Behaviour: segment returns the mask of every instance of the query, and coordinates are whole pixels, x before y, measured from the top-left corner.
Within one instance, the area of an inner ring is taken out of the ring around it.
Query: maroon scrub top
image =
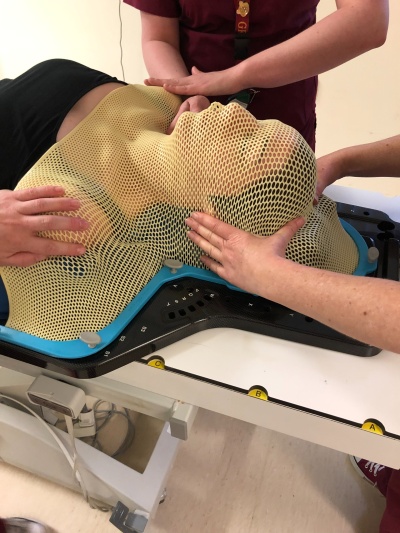
[[[205,72],[227,69],[238,63],[234,58],[235,10],[235,0],[124,0],[124,2],[142,11],[155,15],[180,19],[180,46],[181,54],[189,71],[193,65]],[[316,8],[319,0],[250,0],[249,55],[253,55],[293,37],[314,24],[316,20]],[[258,119],[277,119],[297,129],[314,149],[316,120],[315,109],[317,86],[317,78],[313,77],[299,82],[271,89],[259,89],[247,109]],[[227,103],[229,95],[222,95],[209,100]]]

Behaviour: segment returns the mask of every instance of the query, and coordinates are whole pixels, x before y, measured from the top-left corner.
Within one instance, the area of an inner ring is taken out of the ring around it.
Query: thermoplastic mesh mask
[[[199,114],[183,113],[172,135],[164,134],[180,106],[180,99],[162,89],[130,85],[110,93],[89,116],[61,141],[53,146],[19,183],[18,189],[51,184],[63,185],[68,196],[80,199],[81,207],[77,214],[90,222],[90,229],[79,234],[63,231],[46,232],[42,236],[81,243],[88,248],[83,257],[53,257],[27,268],[5,267],[1,271],[10,302],[9,327],[49,340],[76,340],[82,331],[98,331],[110,324],[159,270],[166,258],[178,259],[187,265],[204,268],[199,259],[201,251],[187,238],[184,220],[193,211],[206,211],[231,224],[259,235],[270,235],[287,222],[301,215],[307,217],[307,224],[297,233],[288,246],[287,257],[300,263],[344,273],[352,273],[358,265],[358,250],[352,239],[342,228],[333,202],[324,196],[315,208],[312,203],[315,191],[316,171],[314,154],[300,135],[293,129],[277,121],[258,121],[248,112],[235,103],[225,106],[215,103]]]

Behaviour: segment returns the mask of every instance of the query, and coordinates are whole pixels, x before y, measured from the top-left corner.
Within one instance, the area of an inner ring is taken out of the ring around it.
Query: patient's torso
[[[2,189],[14,189],[19,180],[54,143],[67,133],[95,107],[108,92],[124,84],[113,77],[69,60],[55,59],[40,63],[14,80],[0,80],[0,176]]]
[[[63,232],[50,232],[42,235],[64,240],[77,239],[88,249],[83,257],[53,257],[25,269],[8,267],[1,270],[10,300],[9,327],[48,340],[74,340],[84,331],[100,331],[114,321],[160,269],[165,259],[177,259],[191,266],[201,267],[199,250],[186,236],[185,218],[194,210],[210,211],[223,220],[254,233],[269,235],[295,216],[310,215],[305,232],[288,246],[288,256],[298,261],[339,271],[353,272],[359,257],[355,245],[340,227],[333,202],[321,201],[311,215],[315,186],[315,157],[306,143],[295,130],[277,121],[257,122],[255,118],[235,103],[225,107],[215,103],[200,114],[184,113],[171,136],[165,133],[180,104],[180,99],[159,88],[130,85],[111,92],[74,130],[51,148],[18,184],[18,189],[49,184],[62,184],[68,196],[80,198],[81,204],[78,215],[90,222],[90,228],[78,236]],[[331,241],[327,236],[333,233],[339,236]]]

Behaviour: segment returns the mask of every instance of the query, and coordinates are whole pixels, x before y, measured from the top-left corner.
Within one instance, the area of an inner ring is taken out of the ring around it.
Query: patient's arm
[[[38,237],[38,232],[48,230],[57,230],[84,231],[88,226],[87,222],[81,218],[73,216],[50,215],[46,214],[54,211],[71,212],[78,210],[80,204],[76,199],[63,197],[65,189],[55,186],[45,186],[29,189],[12,191],[8,190],[0,190],[0,266],[29,266],[52,255],[81,255],[85,253],[85,249],[81,244],[69,243]]]
[[[303,223],[303,219],[296,219],[284,226],[272,237],[255,236],[235,228],[203,213],[193,213],[186,223],[193,230],[188,233],[189,238],[209,255],[202,257],[202,262],[213,271],[231,283],[247,291],[277,302],[294,310],[317,320],[349,336],[366,343],[395,352],[400,353],[400,338],[398,334],[400,291],[400,286],[398,282],[373,278],[353,276],[308,267],[285,259],[285,250],[290,240]]]

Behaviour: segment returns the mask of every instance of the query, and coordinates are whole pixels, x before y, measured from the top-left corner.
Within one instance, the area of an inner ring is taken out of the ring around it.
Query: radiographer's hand
[[[80,244],[58,241],[38,236],[38,232],[53,230],[75,231],[79,232],[88,229],[89,225],[84,219],[74,216],[50,215],[46,213],[55,212],[73,212],[80,208],[79,200],[64,197],[64,188],[57,186],[43,186],[35,188],[14,191],[8,190],[0,190],[0,265],[26,267],[45,259],[50,256],[59,255],[79,256],[85,253],[85,247]]]
[[[209,107],[210,103],[208,99],[205,96],[197,95],[188,98],[182,103],[174,119],[167,130],[167,134],[171,134],[174,129],[177,121],[182,113],[187,112],[192,112],[196,113],[200,112]]]
[[[169,92],[181,95],[198,95],[213,96],[234,94],[246,88],[240,80],[236,67],[220,71],[205,73],[194,67],[192,69],[192,75],[181,78],[173,79],[147,78],[144,82],[148,86],[160,86]]]
[[[304,218],[299,218],[292,220],[270,237],[262,237],[243,231],[221,221],[207,214],[195,212],[185,222],[191,229],[188,233],[188,237],[208,255],[201,256],[201,261],[211,270],[227,281],[248,292],[267,297],[268,291],[268,285],[273,283],[274,277],[278,276],[283,261],[288,261],[285,257],[285,251],[290,240],[305,222]]]

